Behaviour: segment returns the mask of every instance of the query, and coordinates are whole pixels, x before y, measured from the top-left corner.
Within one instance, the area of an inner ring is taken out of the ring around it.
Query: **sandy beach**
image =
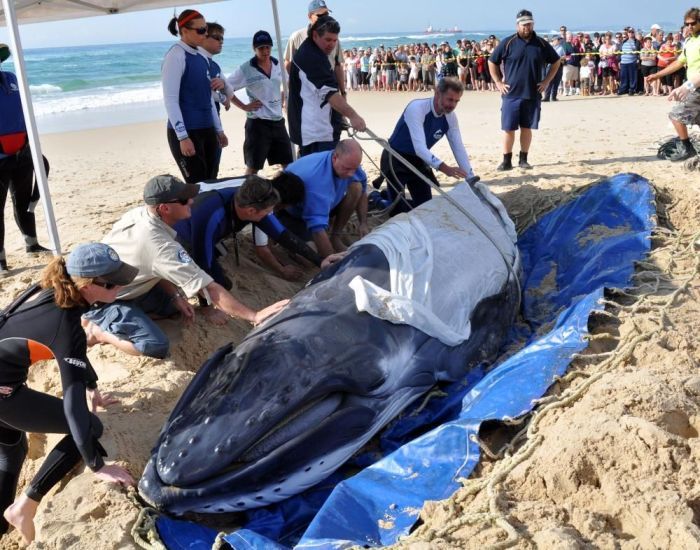
[[[464,140],[476,172],[504,202],[520,231],[588,183],[623,172],[639,173],[656,185],[660,227],[649,262],[639,269],[655,273],[662,284],[643,287],[644,298],[617,295],[609,316],[592,319],[592,352],[620,352],[598,358],[577,359],[571,369],[578,374],[553,386],[552,395],[578,391],[566,406],[551,408],[537,421],[537,445],[525,456],[483,460],[472,480],[450,500],[426,505],[421,515],[423,523],[402,545],[414,548],[476,548],[504,542],[509,536],[518,548],[691,548],[700,546],[700,439],[700,352],[696,333],[700,311],[698,248],[692,244],[700,231],[700,172],[685,172],[682,165],[656,159],[657,141],[674,133],[666,115],[670,105],[663,97],[575,97],[544,105],[540,130],[536,132],[529,159],[535,170],[500,173],[494,170],[501,159],[500,100],[496,93],[465,92],[457,111]],[[140,205],[144,182],[157,173],[178,173],[167,146],[164,121],[42,136],[42,146],[51,163],[50,186],[64,252],[81,242],[100,239],[125,210]],[[108,346],[95,347],[88,352],[100,378],[100,388],[116,395],[122,402],[99,414],[107,430],[102,440],[110,455],[139,478],[160,428],[189,380],[211,352],[229,341],[238,342],[250,329],[248,322],[232,321],[225,327],[213,327],[200,318],[184,331],[177,321],[164,324],[174,343],[168,360],[129,357]],[[38,512],[36,549],[97,548],[135,548],[130,531],[139,513],[131,492],[98,481],[91,472],[80,470],[45,499]],[[292,296],[303,284],[286,282],[259,265],[247,239],[241,251],[240,268],[228,257],[225,265],[237,285],[236,295],[255,308]],[[0,304],[4,305],[36,279],[46,261],[27,258],[9,204],[5,213],[9,277],[0,281]],[[357,92],[347,98],[376,134],[387,138],[408,100],[428,94]],[[230,144],[222,156],[220,176],[242,175],[244,113],[234,110],[222,114]],[[30,479],[59,437],[32,434],[20,486]],[[32,367],[30,385],[56,395],[61,387],[57,367],[51,361]],[[1,548],[22,548],[19,536],[14,531],[0,539]],[[496,449],[518,430],[488,434]],[[441,140],[434,152],[451,162],[448,140]],[[43,214],[38,207],[39,242],[48,244]],[[381,148],[372,142],[361,143],[377,164]],[[372,179],[377,169],[366,159],[363,165]]]

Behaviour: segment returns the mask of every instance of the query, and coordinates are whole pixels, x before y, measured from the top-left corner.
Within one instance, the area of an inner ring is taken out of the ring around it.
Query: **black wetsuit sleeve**
[[[272,239],[276,241],[282,246],[290,252],[298,254],[320,268],[322,258],[301,239],[286,228],[273,214],[269,214],[259,222],[255,224]]]
[[[59,367],[63,391],[64,413],[69,426],[71,435],[85,463],[91,470],[96,471],[102,468],[104,464],[97,439],[94,434],[86,397],[86,386],[89,379],[93,384],[96,376],[86,356],[86,336],[81,326],[79,313],[74,310],[65,310],[58,327],[55,339],[51,348]]]

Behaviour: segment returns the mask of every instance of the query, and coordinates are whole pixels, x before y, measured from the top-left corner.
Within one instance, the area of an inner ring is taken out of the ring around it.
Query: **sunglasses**
[[[197,28],[189,27],[186,26],[187,29],[195,31],[198,35],[205,35],[207,32],[207,28],[206,26]]]
[[[223,43],[224,39],[223,35],[217,35],[211,34],[206,36],[209,38],[217,41]]]
[[[176,199],[162,204],[179,204],[183,206],[185,206],[189,203],[190,199],[188,198],[184,198],[180,199]]]
[[[692,21],[686,21],[684,22],[684,26],[693,26],[697,24],[699,22],[696,20]]]
[[[115,288],[120,285],[104,281],[96,280],[94,280],[92,284],[103,288],[107,290],[111,290]]]

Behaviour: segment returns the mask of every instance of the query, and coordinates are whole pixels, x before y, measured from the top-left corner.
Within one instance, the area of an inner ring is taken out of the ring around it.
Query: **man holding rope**
[[[432,190],[426,179],[439,186],[433,170],[436,169],[450,177],[464,179],[471,183],[478,181],[471,166],[467,152],[463,144],[455,110],[465,89],[459,80],[447,77],[440,80],[435,89],[433,98],[417,99],[410,102],[402,114],[388,142],[390,146],[414,167],[422,176],[417,174],[403,163],[385,150],[381,158],[381,168],[383,175],[387,178],[389,199],[393,201],[399,194],[403,197],[406,186],[411,194],[411,200],[405,199],[396,204],[392,210],[391,215],[408,211],[432,198]],[[450,166],[429,151],[446,134],[458,166]]]

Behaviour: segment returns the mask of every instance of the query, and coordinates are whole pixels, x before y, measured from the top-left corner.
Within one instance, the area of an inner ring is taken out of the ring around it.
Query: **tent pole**
[[[279,18],[277,4],[277,0],[271,0],[275,30],[278,53],[278,58],[281,66],[282,78],[283,92],[286,98],[287,104],[288,105],[289,98],[288,79],[284,63],[284,57],[281,39],[281,34]],[[293,159],[297,160],[297,153],[296,149],[293,145],[292,148]]]
[[[60,256],[61,252],[59,237],[53,210],[51,198],[39,140],[39,136],[29,89],[24,57],[15,11],[13,0],[2,0],[12,51],[17,77],[25,122],[27,129],[28,136],[36,178],[40,188],[42,203],[46,220],[49,237],[54,253]]]

